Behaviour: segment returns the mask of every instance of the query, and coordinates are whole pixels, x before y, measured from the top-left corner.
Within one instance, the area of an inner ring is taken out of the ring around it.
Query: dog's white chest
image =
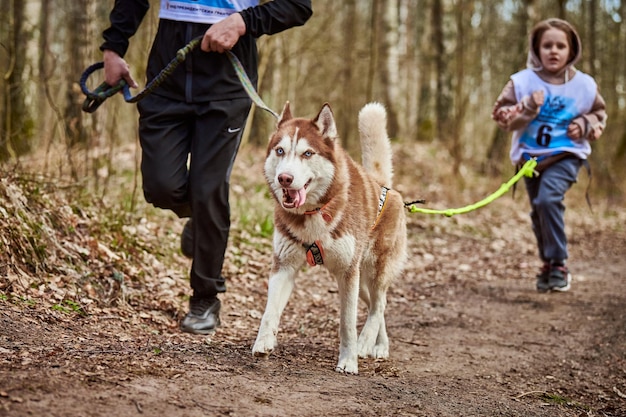
[[[355,255],[356,247],[356,241],[353,235],[346,235],[337,239],[330,239],[326,242],[322,242],[324,253],[324,266],[332,272],[339,270],[344,270],[350,266]]]

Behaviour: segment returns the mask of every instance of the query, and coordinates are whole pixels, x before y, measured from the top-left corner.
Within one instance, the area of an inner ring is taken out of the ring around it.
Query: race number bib
[[[215,23],[227,17],[232,14],[253,6],[258,5],[258,0],[161,0],[161,4],[159,17],[164,19],[202,23]]]
[[[567,136],[567,130],[570,123],[578,115],[578,109],[573,98],[558,96],[548,96],[543,105],[538,116],[531,122],[520,138],[520,142],[528,149],[541,149],[563,147],[571,144],[572,139]]]

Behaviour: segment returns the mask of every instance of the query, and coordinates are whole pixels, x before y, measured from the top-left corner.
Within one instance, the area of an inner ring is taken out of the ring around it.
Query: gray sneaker
[[[536,276],[536,287],[538,292],[546,292],[550,290],[549,282],[550,272],[550,266],[549,262],[545,262],[542,267],[540,272]]]
[[[209,298],[193,297],[190,300],[190,312],[182,319],[180,326],[181,331],[196,334],[201,334],[203,335],[213,333],[220,324],[219,311],[220,313],[221,304],[220,300],[216,297]]]
[[[192,224],[192,219],[190,218],[185,224],[183,230],[181,234],[181,251],[184,256],[190,259],[193,259],[194,241],[193,231]]]
[[[554,291],[563,292],[568,291],[571,287],[571,282],[572,278],[571,274],[566,266],[553,266],[550,271],[549,279],[548,282],[550,290]]]

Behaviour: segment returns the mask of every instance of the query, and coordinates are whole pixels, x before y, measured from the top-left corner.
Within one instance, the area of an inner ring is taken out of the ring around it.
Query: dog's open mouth
[[[307,189],[310,183],[310,179],[301,189],[292,189],[282,188],[283,194],[282,206],[287,209],[296,208],[302,206],[305,202],[307,193]]]

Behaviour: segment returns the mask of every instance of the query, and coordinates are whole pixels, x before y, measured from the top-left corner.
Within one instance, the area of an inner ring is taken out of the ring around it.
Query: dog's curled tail
[[[362,153],[362,163],[367,172],[375,178],[377,182],[387,187],[392,187],[393,168],[392,167],[392,153],[390,141],[387,134],[387,114],[383,105],[377,102],[373,102],[365,105],[359,113],[358,124]]]

